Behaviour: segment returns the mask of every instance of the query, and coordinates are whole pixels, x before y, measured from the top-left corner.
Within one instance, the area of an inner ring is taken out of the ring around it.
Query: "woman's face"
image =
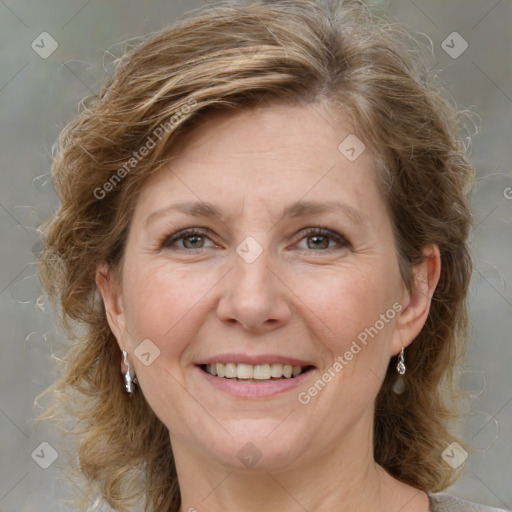
[[[275,106],[211,118],[194,133],[181,155],[148,179],[137,202],[128,237],[122,271],[122,289],[116,303],[106,300],[111,328],[134,365],[140,388],[156,415],[168,427],[176,457],[186,453],[229,467],[242,468],[254,465],[267,469],[310,463],[348,443],[357,450],[370,446],[374,403],[391,357],[414,338],[424,322],[407,317],[412,296],[405,290],[400,277],[390,219],[372,174],[370,155],[350,133],[349,129],[322,105],[306,106]]]

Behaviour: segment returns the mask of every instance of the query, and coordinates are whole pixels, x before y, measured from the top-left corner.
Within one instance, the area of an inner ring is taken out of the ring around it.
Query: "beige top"
[[[470,502],[445,493],[429,493],[429,501],[430,505],[429,512],[507,512],[503,509],[499,509],[485,506]]]

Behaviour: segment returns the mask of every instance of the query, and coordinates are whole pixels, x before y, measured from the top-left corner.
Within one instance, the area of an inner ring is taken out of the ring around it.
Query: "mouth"
[[[315,376],[316,368],[307,360],[293,358],[286,355],[268,354],[252,354],[240,352],[238,353],[226,353],[200,360],[194,365],[200,382],[206,385],[206,389],[219,391],[236,399],[266,399],[292,391],[304,385]]]
[[[233,381],[263,383],[267,382],[294,379],[315,368],[310,365],[302,366],[289,364],[275,363],[250,364],[242,363],[219,362],[208,364],[201,364],[197,366],[204,372],[212,376]]]

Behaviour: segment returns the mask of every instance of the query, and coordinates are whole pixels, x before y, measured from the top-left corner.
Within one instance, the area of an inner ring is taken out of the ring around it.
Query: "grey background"
[[[36,227],[56,208],[57,200],[48,177],[52,144],[63,126],[75,115],[80,98],[96,93],[105,76],[104,68],[114,59],[104,52],[120,55],[122,42],[170,24],[185,10],[203,5],[203,1],[119,0],[0,0],[0,110],[1,114],[0,271],[0,323],[2,330],[0,365],[0,512],[17,512],[66,510],[58,494],[67,490],[56,483],[59,477],[66,481],[60,457],[47,469],[41,468],[31,456],[43,440],[58,448],[64,441],[59,434],[45,427],[35,431],[33,399],[52,382],[51,352],[66,342],[55,330],[47,307],[36,302],[39,292],[34,263],[38,251]],[[459,108],[470,109],[478,115],[478,131],[472,140],[472,156],[478,171],[472,199],[475,227],[471,241],[476,265],[471,288],[471,338],[462,377],[467,389],[460,406],[469,414],[463,424],[464,437],[476,450],[469,455],[463,476],[448,492],[490,505],[508,508],[512,506],[511,466],[512,410],[511,362],[512,300],[511,282],[512,217],[511,126],[512,102],[511,51],[512,4],[511,0],[391,0],[381,4],[391,17],[433,40],[432,64]],[[58,49],[44,60],[31,47],[31,43],[45,30],[58,42]],[[469,43],[466,51],[454,60],[440,45],[455,30]]]

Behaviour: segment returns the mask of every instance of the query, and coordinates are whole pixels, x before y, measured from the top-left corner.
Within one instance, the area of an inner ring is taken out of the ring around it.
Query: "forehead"
[[[296,202],[300,199],[315,201],[341,200],[359,208],[370,202],[381,202],[375,180],[372,157],[364,148],[364,142],[357,139],[343,118],[329,110],[325,104],[306,105],[273,105],[235,113],[212,115],[182,139],[178,154],[145,182],[139,201],[138,209],[146,211],[171,199],[186,199],[213,203],[217,197],[226,207],[231,203],[252,203],[279,204]],[[347,142],[355,150],[347,153]],[[357,157],[349,158],[355,151]]]

